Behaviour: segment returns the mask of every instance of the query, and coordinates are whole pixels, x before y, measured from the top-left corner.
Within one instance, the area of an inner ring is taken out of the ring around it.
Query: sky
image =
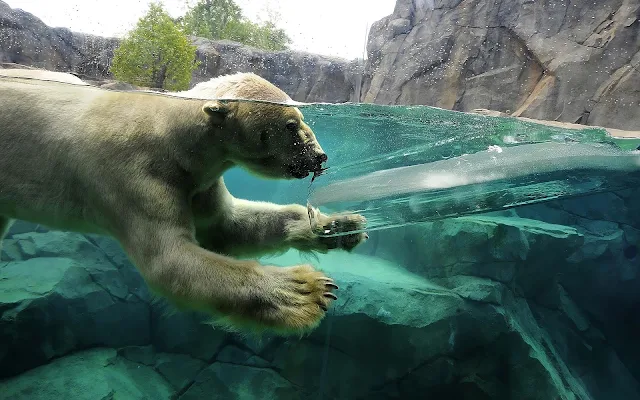
[[[243,10],[244,15],[253,20],[267,19],[267,10],[275,11],[280,17],[279,27],[284,28],[293,41],[291,48],[314,53],[351,59],[362,57],[365,46],[365,37],[372,23],[392,13],[396,0],[236,0]],[[113,36],[120,37],[135,26],[136,21],[147,12],[149,0],[55,0],[3,0],[13,8],[20,8],[35,15],[48,25],[54,27],[66,27],[74,31],[104,36]],[[162,0],[165,8],[174,18],[185,13],[187,1],[192,4],[197,0]]]

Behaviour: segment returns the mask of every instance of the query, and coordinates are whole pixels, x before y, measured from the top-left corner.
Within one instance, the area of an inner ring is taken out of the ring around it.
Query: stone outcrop
[[[363,85],[362,101],[386,104],[423,104],[464,111],[483,108],[507,112],[513,115],[636,130],[640,123],[640,0],[575,1],[566,0],[540,1],[520,0],[478,1],[456,0],[398,0],[393,14],[377,22],[372,26],[368,43],[368,57]]]
[[[65,28],[52,28],[33,15],[18,9],[12,9],[5,3],[0,0],[0,63],[15,63],[50,70],[76,73],[83,78],[96,79],[102,79],[108,76],[108,70],[113,53],[118,43],[117,39],[77,33]]]
[[[137,272],[131,268],[117,245],[100,238],[90,239],[82,235],[57,232],[44,232],[28,224],[18,224],[13,232],[30,231],[25,233],[18,233],[4,241],[0,266],[0,377],[29,369],[75,350],[96,346],[112,346],[141,345],[149,343],[151,335],[149,296],[146,286]],[[125,319],[128,323],[121,325]]]
[[[450,289],[465,299],[499,305],[513,311],[513,305],[526,306],[514,314],[520,317],[529,313],[541,329],[538,339],[551,346],[549,352],[559,356],[586,392],[572,391],[580,399],[640,398],[638,390],[640,378],[640,348],[635,339],[640,332],[640,326],[635,319],[640,301],[638,267],[640,243],[640,222],[637,201],[640,191],[636,189],[521,207],[513,210],[474,217],[457,218],[395,229],[387,235],[384,231],[370,233],[371,240],[362,251],[374,256],[403,263],[412,273],[429,278],[430,282]],[[602,351],[614,356],[612,362],[585,368],[585,359],[605,361]],[[614,389],[604,382],[613,375],[626,383]],[[487,398],[516,398],[496,396]]]
[[[350,62],[340,59],[293,51],[268,52],[227,41],[214,41],[193,37],[191,42],[197,46],[197,57],[201,65],[193,74],[191,85],[215,76],[237,72],[255,72],[282,88],[295,100],[309,102],[340,102],[356,101],[362,76],[363,64],[357,61]],[[13,63],[57,71],[70,72],[91,83],[117,88],[109,69],[114,50],[120,41],[116,38],[106,38],[74,32],[64,28],[50,28],[35,16],[18,9],[12,9],[0,0],[0,63]]]
[[[310,102],[358,102],[356,94],[361,81],[363,66],[361,62],[355,61],[350,62],[340,59],[293,51],[271,52],[253,48],[229,41],[213,41],[195,37],[191,40],[197,47],[197,56],[201,64],[199,69],[193,73],[192,85],[212,77],[237,72],[253,72],[265,78],[289,94],[294,100]]]
[[[401,229],[379,240],[374,239],[353,255],[334,253],[320,256],[317,264],[340,284],[342,294],[321,326],[306,338],[245,338],[215,330],[198,314],[178,312],[160,301],[153,301],[140,277],[114,241],[97,236],[55,232],[22,222],[13,226],[3,249],[0,274],[0,391],[13,399],[48,399],[86,391],[96,398],[132,397],[195,399],[211,393],[223,393],[225,398],[270,399],[305,399],[323,392],[326,399],[421,399],[426,391],[437,397],[486,399],[539,398],[578,399],[639,398],[634,331],[628,327],[622,336],[614,334],[624,308],[613,310],[598,305],[598,296],[612,295],[619,282],[635,282],[632,259],[611,258],[611,252],[624,258],[625,242],[637,242],[640,231],[624,222],[598,222],[597,218],[624,219],[631,210],[619,206],[613,215],[602,215],[608,194],[586,207],[564,202],[548,208],[532,207],[522,213],[554,220],[565,225],[520,218],[515,215],[468,217]],[[621,281],[602,282],[602,262],[617,263]],[[265,263],[285,266],[301,261],[295,252],[261,260]],[[408,270],[382,258],[398,261],[403,254]],[[636,295],[628,291],[627,311]],[[438,241],[424,239],[438,235]]]

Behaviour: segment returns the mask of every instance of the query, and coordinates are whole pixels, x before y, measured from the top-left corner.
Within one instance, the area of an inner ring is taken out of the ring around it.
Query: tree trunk
[[[153,83],[154,83],[154,87],[158,89],[164,89],[164,84],[166,77],[167,70],[167,66],[166,64],[162,64],[159,69],[156,70],[154,74],[154,78]]]

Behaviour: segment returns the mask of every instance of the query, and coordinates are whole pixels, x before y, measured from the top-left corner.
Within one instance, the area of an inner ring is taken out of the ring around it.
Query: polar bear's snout
[[[303,158],[302,160],[298,160],[289,167],[289,174],[296,178],[300,179],[307,177],[310,173],[314,173],[314,175],[318,175],[325,169],[322,164],[328,159],[327,155],[323,152],[321,153],[316,153],[311,159],[307,158]]]
[[[323,152],[316,155],[316,158],[320,165],[328,160],[328,156]]]
[[[313,152],[311,168],[309,168],[311,172],[314,172],[319,170],[322,169],[322,164],[326,162],[328,159],[328,157],[321,148],[319,152],[317,150]]]
[[[314,140],[311,144],[306,150],[304,159],[307,161],[303,166],[309,172],[317,172],[323,170],[323,164],[328,160],[328,156],[321,147],[318,142]]]

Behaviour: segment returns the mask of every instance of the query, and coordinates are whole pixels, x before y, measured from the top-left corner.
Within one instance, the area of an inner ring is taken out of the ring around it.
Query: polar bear
[[[64,82],[72,84],[85,85],[85,86],[90,85],[73,74],[47,70],[24,68],[26,69],[18,68],[13,68],[1,69],[0,67],[0,76],[11,77],[19,77],[31,79],[48,80],[53,81]]]
[[[214,98],[249,98],[273,102],[294,103],[283,91],[254,74],[235,74],[203,82],[189,91],[171,95],[149,92],[122,92],[69,83],[0,76],[0,230],[3,234],[12,219],[20,219],[62,230],[109,235],[117,240],[152,290],[181,307],[208,312],[223,325],[235,329],[250,328],[294,335],[312,329],[321,321],[338,288],[331,279],[307,264],[285,267],[266,266],[240,257],[290,249],[325,252],[332,249],[350,250],[366,239],[365,220],[361,215],[327,215],[301,205],[280,205],[236,199],[226,188],[221,174],[236,165],[265,178],[300,179],[321,170],[327,156],[297,107],[257,102],[221,101]],[[359,231],[339,238],[317,236],[310,227],[315,224],[336,232],[346,229]]]

